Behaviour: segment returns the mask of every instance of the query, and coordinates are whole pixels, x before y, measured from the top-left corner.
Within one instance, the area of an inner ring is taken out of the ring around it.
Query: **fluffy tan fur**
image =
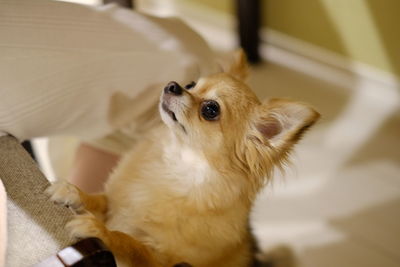
[[[274,166],[280,166],[304,131],[318,119],[319,114],[307,105],[289,100],[277,99],[260,102],[252,91],[243,81],[247,73],[246,59],[239,53],[235,62],[228,71],[200,79],[192,89],[183,91],[181,95],[162,94],[160,102],[165,104],[170,112],[160,108],[160,113],[164,124],[156,128],[129,153],[123,159],[108,181],[103,195],[90,196],[65,183],[54,184],[49,190],[53,200],[72,206],[81,213],[68,226],[73,234],[78,237],[96,236],[102,239],[117,256],[119,265],[136,266],[171,266],[184,261],[196,267],[250,266],[253,260],[252,237],[248,229],[249,214],[256,195],[270,176]],[[220,113],[216,120],[208,121],[201,116],[201,105],[206,100],[218,101]]]

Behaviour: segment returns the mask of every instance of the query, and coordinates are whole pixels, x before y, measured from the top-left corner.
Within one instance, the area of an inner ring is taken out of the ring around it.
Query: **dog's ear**
[[[267,143],[274,148],[281,150],[290,145],[298,141],[306,130],[316,122],[320,115],[313,108],[306,104],[285,99],[273,99],[264,102],[261,106],[259,106],[254,115],[252,123],[257,131],[257,136],[261,138],[262,143]]]
[[[306,130],[316,122],[320,115],[312,108],[305,104],[293,101],[282,99],[274,99],[265,102],[256,109],[250,121],[249,129],[246,136],[245,153],[246,161],[250,170],[258,175],[268,175],[274,165],[279,165],[286,160],[288,154],[293,146],[301,137]]]
[[[234,52],[233,61],[229,67],[228,66],[227,73],[228,73],[234,77],[242,81],[243,81],[247,78],[249,70],[246,56],[243,50],[241,49],[238,50]]]

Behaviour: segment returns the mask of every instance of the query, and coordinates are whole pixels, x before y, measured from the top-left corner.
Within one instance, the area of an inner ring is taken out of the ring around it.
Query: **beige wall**
[[[355,61],[362,62],[400,77],[400,0],[262,0],[263,8],[263,24],[271,28],[337,53]],[[191,0],[225,12],[232,12],[232,6],[233,0]]]

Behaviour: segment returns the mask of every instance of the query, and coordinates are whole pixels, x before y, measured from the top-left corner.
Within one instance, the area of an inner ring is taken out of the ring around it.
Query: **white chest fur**
[[[141,148],[133,154],[128,156],[111,178],[106,190],[109,201],[109,218],[107,222],[108,227],[114,230],[122,231],[153,247],[162,254],[174,255],[172,261],[186,259],[200,263],[209,253],[211,258],[219,248],[224,249],[229,245],[239,243],[245,234],[247,219],[247,208],[239,202],[231,204],[236,208],[210,209],[208,207],[216,207],[215,203],[206,203],[212,199],[207,194],[218,194],[221,189],[215,186],[217,177],[203,156],[190,148],[169,146],[159,147],[153,147]],[[201,256],[198,251],[202,251]]]

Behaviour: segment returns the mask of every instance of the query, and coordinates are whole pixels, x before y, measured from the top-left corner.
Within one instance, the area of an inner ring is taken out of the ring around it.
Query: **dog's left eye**
[[[196,86],[196,83],[193,81],[191,82],[185,86],[185,89],[189,90]]]
[[[203,118],[209,121],[217,120],[219,117],[220,112],[220,108],[219,103],[213,100],[206,100],[208,101],[204,101],[201,105],[201,114]]]

